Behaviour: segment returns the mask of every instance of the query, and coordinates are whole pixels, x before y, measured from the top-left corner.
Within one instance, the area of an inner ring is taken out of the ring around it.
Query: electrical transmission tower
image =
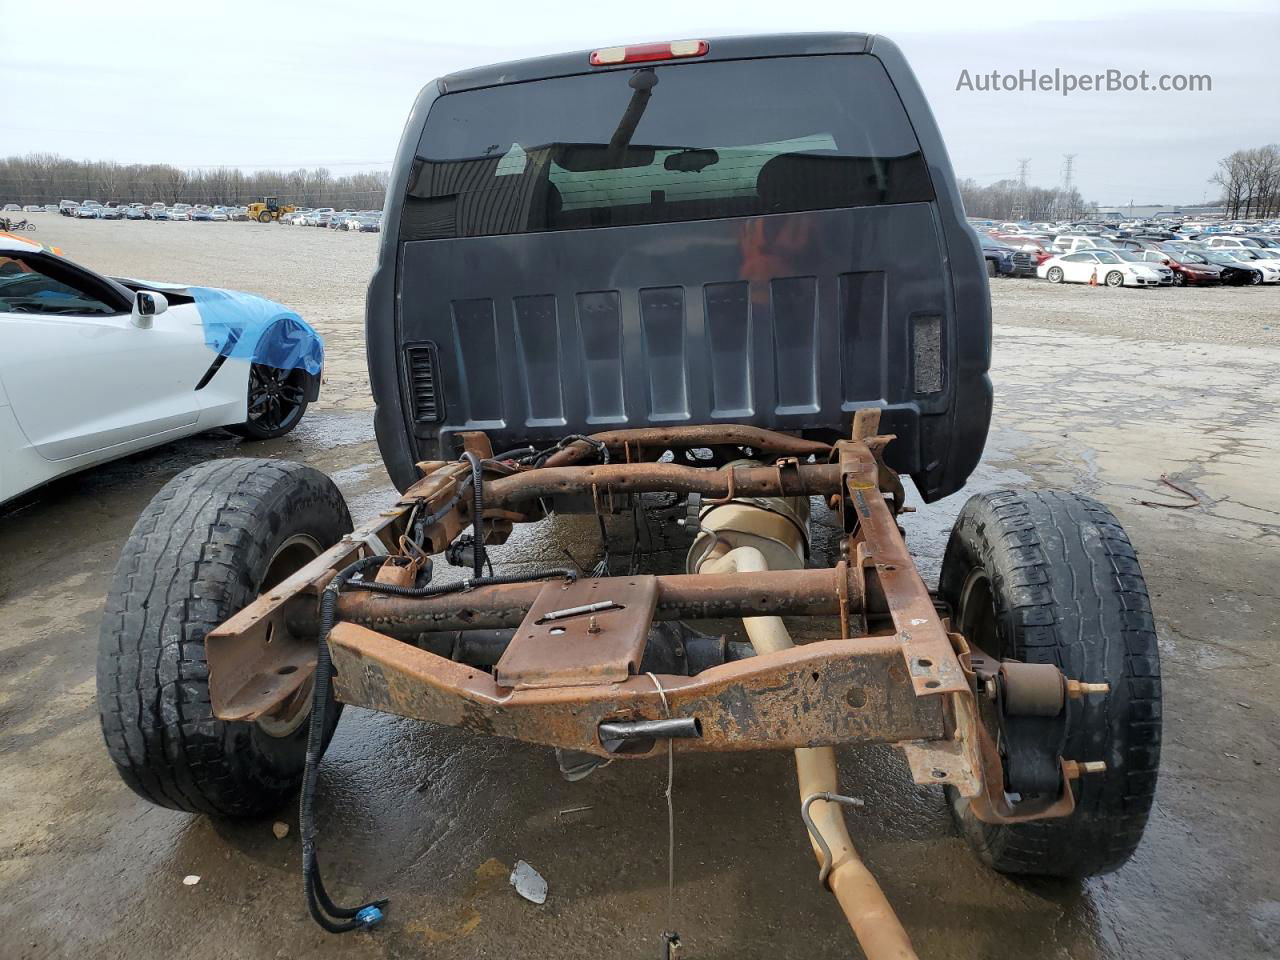
[[[1018,181],[1020,186],[1012,208],[1012,220],[1021,221],[1027,218],[1027,174],[1030,158],[1022,158],[1018,159],[1019,170]]]
[[[1064,154],[1061,200],[1071,205],[1066,211],[1068,217],[1075,217],[1077,212],[1074,208],[1074,203],[1070,203],[1069,196],[1073,187],[1073,166],[1077,154]]]

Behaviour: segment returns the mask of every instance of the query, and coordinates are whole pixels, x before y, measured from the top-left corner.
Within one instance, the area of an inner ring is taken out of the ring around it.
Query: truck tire
[[[309,467],[293,462],[237,458],[207,462],[188,469],[166,484],[144,510],[125,545],[114,572],[101,629],[97,670],[98,707],[106,747],[124,782],[142,798],[171,809],[230,817],[259,816],[277,809],[298,787],[303,773],[310,711],[310,696],[301,696],[291,714],[252,722],[222,722],[212,715],[204,641],[206,633],[351,531],[351,519],[340,492],[328,477]],[[338,720],[335,708],[326,731],[326,745]]]
[[[273,219],[271,213],[268,211],[263,211],[259,213],[257,218],[260,223],[269,223]]]
[[[1157,640],[1146,586],[1133,546],[1112,513],[1098,501],[1068,493],[999,491],[971,497],[959,514],[944,554],[939,593],[952,607],[956,628],[990,656],[1057,665],[1069,678],[1110,684],[1110,693],[1068,701],[1069,731],[1064,753],[1066,759],[1106,761],[1105,773],[1084,775],[1073,782],[1077,807],[1069,817],[1007,825],[990,825],[977,820],[965,799],[948,787],[950,806],[960,831],[984,862],[1000,872],[1078,878],[1114,871],[1130,858],[1142,837],[1154,795],[1161,742],[1161,688]]]

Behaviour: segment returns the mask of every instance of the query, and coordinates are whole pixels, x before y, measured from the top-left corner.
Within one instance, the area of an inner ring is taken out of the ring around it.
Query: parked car
[[[1174,285],[1174,280],[1173,270],[1157,255],[1147,259],[1145,255],[1148,251],[1138,252],[1127,250],[1115,250],[1115,255],[1129,263],[1137,263],[1147,265],[1159,278],[1161,283],[1165,285]]]
[[[1082,251],[1053,257],[1043,262],[1037,269],[1037,275],[1054,283],[1069,282],[1088,283],[1092,281],[1114,287],[1125,286],[1159,286],[1163,283],[1172,283],[1171,275],[1166,281],[1153,264],[1124,260],[1116,251],[1100,249]]]
[[[83,205],[76,208],[74,214],[75,218],[88,219],[97,218],[100,207]]]
[[[22,212],[31,213],[35,213],[44,212],[44,207],[37,204],[28,204],[21,208]]]
[[[192,221],[201,221],[208,222],[213,219],[212,210],[196,208],[190,211],[189,218]]]
[[[0,212],[22,212],[22,207],[16,203],[6,203],[0,210]]]
[[[1158,250],[1161,240],[1153,238],[1125,238],[1113,240],[1112,243],[1115,249],[1136,252],[1140,252],[1150,250]]]
[[[124,212],[122,208],[116,207],[104,207],[97,208],[97,218],[104,220],[122,220],[124,217]]]
[[[1053,247],[1059,254],[1070,254],[1082,250],[1105,249],[1111,249],[1115,246],[1112,241],[1099,235],[1064,234],[1054,238]]]
[[[226,210],[216,210],[209,211],[209,219],[216,222],[227,222],[230,218]]]
[[[1014,261],[1014,250],[1006,244],[996,241],[987,234],[979,232],[978,235],[986,267],[988,277],[1005,276],[1014,276],[1017,271]]]
[[[1173,282],[1176,286],[1199,285],[1214,285],[1223,283],[1223,267],[1209,262],[1201,255],[1191,252],[1147,251],[1140,255],[1148,260],[1157,259],[1168,267],[1173,272]]]
[[[131,206],[125,209],[125,218],[129,220],[142,220],[146,219],[147,212],[145,208],[139,207]]]
[[[348,229],[353,229],[359,232],[380,232],[381,228],[381,216],[369,215],[362,215],[355,218],[353,222],[356,224],[354,227],[348,226]]]
[[[1260,283],[1280,283],[1280,260],[1262,255],[1263,251],[1259,249],[1243,248],[1236,249],[1229,248],[1216,251],[1225,256],[1231,257],[1249,268],[1259,271],[1262,279],[1254,282]]]
[[[145,216],[149,219],[155,221],[167,221],[171,218],[169,212],[165,207],[155,208],[154,207],[147,210]]]
[[[1203,257],[1206,261],[1222,267],[1222,280],[1224,284],[1231,285],[1262,284],[1265,278],[1262,270],[1250,266],[1221,250],[1206,250],[1197,255]]]
[[[1261,244],[1249,237],[1215,236],[1206,238],[1205,245],[1212,249],[1236,249],[1261,246]]]
[[[61,213],[60,205],[50,203],[43,205],[43,211],[47,213]]]
[[[146,283],[103,276],[56,255],[34,242],[0,236],[0,502],[62,475],[215,427],[226,427],[244,437],[260,439],[283,435],[297,425],[319,388],[323,349],[319,336],[295,314],[272,302],[236,292]]]
[[[1054,254],[1047,244],[1046,240],[1032,234],[1021,235],[995,234],[994,238],[1003,242],[1015,250],[1015,259],[1018,251],[1024,252],[1030,255],[1031,267],[1033,268]],[[1032,268],[1029,273],[1034,273]]]

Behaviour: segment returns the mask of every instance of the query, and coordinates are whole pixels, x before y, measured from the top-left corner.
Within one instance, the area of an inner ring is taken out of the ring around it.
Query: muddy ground
[[[281,811],[290,833],[278,840],[269,821],[224,824],[149,807],[120,784],[101,744],[93,696],[96,632],[109,572],[139,509],[170,476],[204,458],[246,455],[299,458],[335,475],[359,522],[391,496],[370,432],[359,319],[375,238],[257,224],[78,223],[47,215],[36,236],[101,271],[254,290],[298,308],[329,340],[328,380],[321,402],[288,439],[249,445],[220,434],[190,439],[52,485],[0,511],[0,958],[163,958],[654,957],[666,917],[664,765],[616,763],[578,785],[562,782],[548,751],[351,709],[344,716],[321,773],[322,851],[339,900],[374,894],[392,898],[389,920],[378,931],[331,938],[311,924],[301,899],[295,811]],[[1086,492],[1109,504],[1126,526],[1143,559],[1159,627],[1165,679],[1165,754],[1152,820],[1135,860],[1115,874],[1080,884],[1015,881],[984,870],[954,832],[939,790],[914,786],[892,750],[842,751],[842,789],[865,800],[850,829],[926,958],[1255,958],[1280,952],[1280,667],[1280,502],[1274,479],[1280,463],[1280,289],[1117,291],[997,281],[994,434],[972,489],[1043,483]],[[677,918],[689,958],[831,958],[857,955],[839,911],[817,885],[785,754],[677,759]],[[564,518],[532,529],[498,559],[572,553],[595,559],[591,525]],[[903,520],[926,577],[934,577],[961,493]],[[541,908],[519,899],[505,881],[515,859],[526,859],[548,878],[551,896]],[[684,541],[657,527],[644,532],[647,570],[676,569]],[[1164,473],[1198,497],[1195,507],[1158,480]]]

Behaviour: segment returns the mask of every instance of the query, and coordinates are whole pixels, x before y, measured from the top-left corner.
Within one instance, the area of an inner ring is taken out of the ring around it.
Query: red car
[[[1216,285],[1227,281],[1223,275],[1224,267],[1211,262],[1202,255],[1189,251],[1179,253],[1159,253],[1149,252],[1148,256],[1160,258],[1174,273],[1174,284],[1178,286],[1195,285]]]

